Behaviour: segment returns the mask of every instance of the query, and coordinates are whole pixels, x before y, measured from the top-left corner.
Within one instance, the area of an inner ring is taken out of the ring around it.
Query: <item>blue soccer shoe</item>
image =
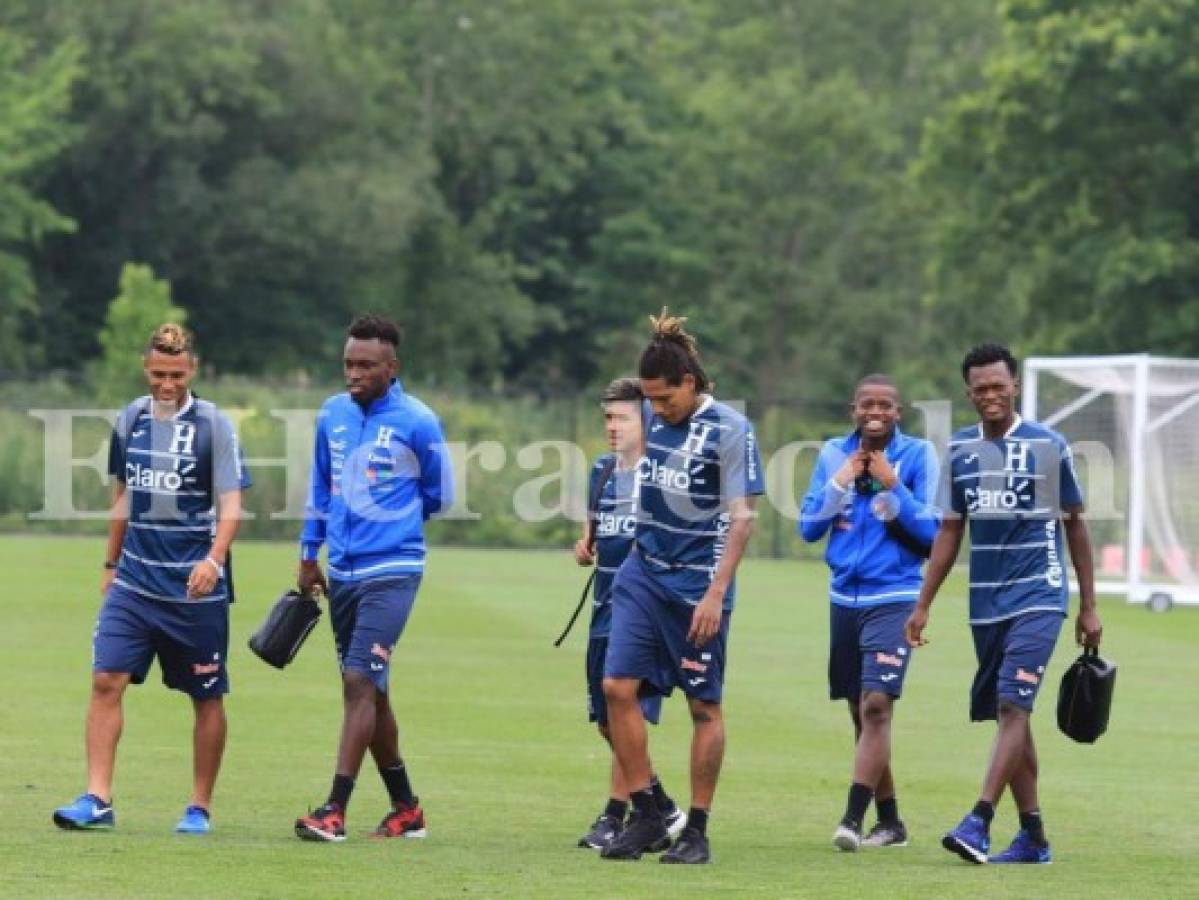
[[[1001,853],[991,857],[989,861],[994,864],[1047,864],[1053,861],[1049,845],[1039,846],[1032,839],[1026,829],[1020,829],[1007,849]]]
[[[976,864],[983,864],[987,862],[990,845],[988,826],[981,817],[971,813],[964,817],[957,827],[945,835],[942,840],[942,846],[968,862]]]
[[[53,822],[59,827],[66,830],[103,830],[115,828],[115,814],[111,803],[106,803],[93,794],[85,793],[70,804],[56,809],[53,814]]]

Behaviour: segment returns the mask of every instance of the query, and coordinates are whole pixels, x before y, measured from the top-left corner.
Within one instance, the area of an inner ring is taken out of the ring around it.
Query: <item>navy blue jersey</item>
[[[949,444],[948,486],[954,512],[969,519],[971,545],[970,568],[970,623],[986,624],[1031,611],[1067,612],[1068,592],[1060,519],[1063,510],[1081,506],[1083,501],[1068,443],[1059,433],[1019,417],[1002,439],[986,440],[979,424],[957,432]]]
[[[627,556],[633,544],[636,504],[634,470],[617,468],[612,470],[597,500],[597,508],[594,516],[597,569],[593,592],[593,608],[590,629],[590,637],[606,637],[610,630],[612,585],[616,572]],[[606,467],[612,464],[613,457],[610,453],[597,460],[590,471],[588,497],[596,496],[597,484]]]
[[[692,606],[700,601],[710,585],[724,553],[730,526],[729,506],[732,500],[764,493],[762,466],[752,426],[742,414],[710,397],[705,397],[696,412],[676,426],[653,414],[648,420],[646,454],[638,465],[638,501],[635,544],[647,570],[661,582],[667,593]],[[736,584],[731,584],[723,602],[726,610],[733,608]]]
[[[215,502],[219,494],[251,486],[233,426],[212,403],[190,397],[181,410],[169,419],[159,420],[152,417],[150,397],[142,397],[130,404],[118,417],[110,445],[109,474],[126,486],[129,508],[128,522],[114,583],[142,595],[158,600],[188,602],[227,600],[227,589],[223,576],[208,596],[187,601],[187,582],[192,568],[209,554],[216,526]]]

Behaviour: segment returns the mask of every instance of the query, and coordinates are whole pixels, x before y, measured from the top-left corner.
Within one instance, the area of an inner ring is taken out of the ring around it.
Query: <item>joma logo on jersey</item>
[[[632,515],[618,515],[600,512],[597,516],[597,535],[601,537],[609,537],[618,535],[627,536],[632,536],[635,532],[636,517]]]
[[[638,474],[639,480],[655,484],[660,487],[682,491],[690,490],[692,483],[691,474],[686,470],[663,465],[656,460],[644,456],[639,465]]]
[[[130,486],[148,489],[176,491],[182,487],[183,479],[179,472],[156,470],[149,467],[144,467],[134,462],[126,462],[126,484]]]

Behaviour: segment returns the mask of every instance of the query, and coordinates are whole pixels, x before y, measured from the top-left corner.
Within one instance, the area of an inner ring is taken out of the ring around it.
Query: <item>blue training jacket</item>
[[[423,522],[452,503],[452,470],[437,415],[417,399],[405,393],[397,379],[384,396],[371,403],[366,411],[345,392],[327,399],[317,418],[313,465],[301,539],[302,560],[315,560],[323,543],[328,543],[328,572],[332,579],[349,582],[423,572],[425,557]]]
[[[867,606],[916,600],[922,583],[922,558],[906,549],[887,533],[884,521],[894,516],[905,531],[922,543],[931,544],[941,523],[941,512],[933,504],[937,469],[935,455],[928,441],[905,436],[897,427],[884,452],[900,479],[895,489],[871,495],[858,494],[853,484],[843,490],[832,479],[848,455],[858,450],[861,441],[859,432],[824,443],[801,508],[798,530],[805,541],[814,543],[830,532],[825,558],[831,570],[830,601],[842,606]]]

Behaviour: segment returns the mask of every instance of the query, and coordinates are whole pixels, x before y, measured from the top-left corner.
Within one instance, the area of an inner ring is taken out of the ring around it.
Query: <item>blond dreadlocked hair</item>
[[[179,355],[185,353],[193,353],[193,338],[191,333],[178,324],[166,323],[159,326],[151,336],[146,349],[147,353],[155,351],[171,355]]]
[[[697,341],[683,328],[688,318],[669,315],[668,309],[664,306],[659,316],[649,316],[653,333],[650,343],[642,353],[639,365],[639,376],[644,379],[662,378],[671,386],[679,385],[686,374],[694,376],[696,392],[708,393],[714,385],[702,368]]]

